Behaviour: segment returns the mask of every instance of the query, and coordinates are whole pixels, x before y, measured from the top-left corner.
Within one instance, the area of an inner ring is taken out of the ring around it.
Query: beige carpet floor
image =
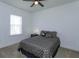
[[[27,57],[21,54],[21,53],[17,51],[18,47],[18,44],[16,44],[14,45],[0,49],[0,58],[25,58]],[[76,52],[68,49],[62,48],[60,47],[55,57],[56,58],[79,58],[79,52]]]

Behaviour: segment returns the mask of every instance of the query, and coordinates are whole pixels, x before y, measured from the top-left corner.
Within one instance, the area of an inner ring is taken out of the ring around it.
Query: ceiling
[[[41,1],[41,3],[45,5],[44,7],[40,7],[39,5],[32,7],[29,6],[33,3],[31,1],[27,1],[17,0],[0,0],[0,1],[5,3],[9,5],[11,5],[18,8],[28,11],[33,12],[41,10],[48,8],[59,6],[65,4],[66,4],[77,1],[79,0],[49,0]]]

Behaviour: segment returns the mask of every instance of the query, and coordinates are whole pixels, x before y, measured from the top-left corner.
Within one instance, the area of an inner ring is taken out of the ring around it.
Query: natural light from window
[[[15,35],[22,34],[22,17],[20,16],[14,15],[10,15],[10,35]]]

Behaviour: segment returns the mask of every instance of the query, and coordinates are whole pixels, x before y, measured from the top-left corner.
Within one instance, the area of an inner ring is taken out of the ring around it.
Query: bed
[[[49,37],[44,36],[44,33],[42,37],[42,35],[37,35],[39,36],[32,37],[25,39],[20,42],[19,49],[17,49],[23,53],[21,54],[23,54],[31,58],[32,57],[45,58],[50,58],[54,57],[60,45],[60,41],[59,38],[55,37],[50,37],[50,35],[46,35]],[[46,31],[45,30],[45,32],[46,32]]]

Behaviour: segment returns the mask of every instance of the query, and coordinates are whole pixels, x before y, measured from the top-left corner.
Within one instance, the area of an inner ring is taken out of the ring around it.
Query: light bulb
[[[35,1],[35,5],[39,4],[38,3],[38,1]]]

